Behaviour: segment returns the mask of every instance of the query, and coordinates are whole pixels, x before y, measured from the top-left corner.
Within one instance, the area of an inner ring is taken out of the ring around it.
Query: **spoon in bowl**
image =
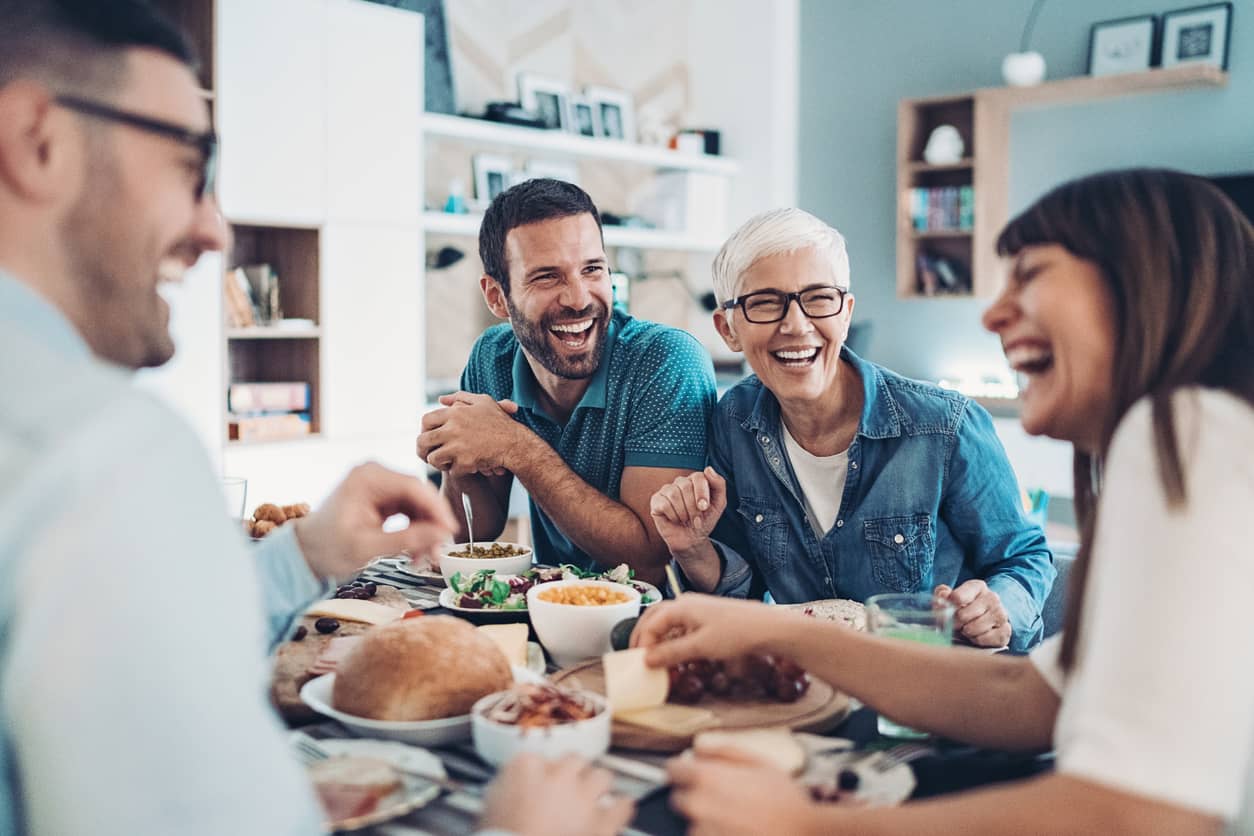
[[[468,551],[471,556],[474,556],[473,518],[473,513],[471,501],[467,494],[463,493],[461,495],[464,513],[467,526],[468,536],[470,543]]]

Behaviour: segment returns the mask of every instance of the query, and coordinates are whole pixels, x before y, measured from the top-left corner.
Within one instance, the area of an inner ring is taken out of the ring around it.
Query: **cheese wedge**
[[[681,736],[691,735],[717,722],[717,718],[712,711],[687,706],[669,705],[642,708],[614,714],[615,719],[627,723],[670,735]]]
[[[698,756],[720,749],[733,749],[769,767],[781,770],[791,775],[799,774],[805,766],[806,750],[787,728],[764,728],[722,731],[712,730],[698,733],[693,740],[693,750]]]
[[[389,623],[399,619],[404,615],[401,610],[365,600],[355,599],[331,599],[317,602],[306,611],[307,616],[335,618],[342,621],[355,621],[375,625]]]
[[[664,668],[650,668],[645,665],[645,648],[634,648],[629,650],[607,653],[602,658],[606,689],[606,695],[614,714],[659,706],[665,703],[669,690],[669,674]]]
[[[478,626],[477,630],[497,644],[500,648],[511,665],[525,667],[527,663],[527,642],[529,629],[526,623],[512,623],[510,624],[488,625]]]

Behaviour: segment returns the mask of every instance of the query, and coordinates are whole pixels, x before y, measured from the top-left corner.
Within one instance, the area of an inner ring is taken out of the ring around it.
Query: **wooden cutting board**
[[[342,621],[339,629],[328,635],[318,633],[314,627],[317,617],[303,616],[295,623],[307,627],[307,636],[300,641],[286,641],[279,645],[273,657],[271,688],[271,700],[283,718],[289,722],[302,722],[321,717],[301,701],[299,694],[300,688],[313,677],[308,670],[333,638],[363,634],[372,626],[361,622]],[[406,611],[411,607],[396,587],[378,586],[373,602]]]
[[[826,732],[838,725],[852,710],[852,699],[811,675],[809,689],[801,699],[792,703],[722,699],[707,696],[694,707],[712,711],[717,721],[706,728],[726,730],[784,726],[797,731]],[[669,734],[615,720],[612,727],[612,743],[617,747],[663,752],[681,751],[691,745],[692,735]],[[556,683],[605,694],[604,672],[600,660],[596,659],[551,675],[551,679]]]

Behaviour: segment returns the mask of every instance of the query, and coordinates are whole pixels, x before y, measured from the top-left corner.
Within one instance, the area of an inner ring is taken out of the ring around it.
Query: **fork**
[[[883,773],[901,764],[908,763],[921,758],[936,754],[936,749],[931,745],[917,743],[904,743],[896,745],[880,752],[881,757],[872,760],[871,768],[878,773]]]
[[[316,739],[302,732],[296,732],[291,737],[292,742],[306,764],[310,764],[331,757],[330,753],[318,743]],[[421,779],[436,785],[449,792],[469,791],[463,783],[394,762],[388,761],[389,765],[398,771]]]

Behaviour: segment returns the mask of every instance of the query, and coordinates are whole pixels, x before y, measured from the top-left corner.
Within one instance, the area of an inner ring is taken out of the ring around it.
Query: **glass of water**
[[[950,603],[936,600],[931,593],[882,594],[870,597],[866,600],[868,629],[871,633],[891,638],[942,646],[952,644],[954,608]],[[894,722],[881,714],[878,719],[878,732],[889,737],[917,739],[927,737],[927,733],[918,731]]]
[[[222,482],[227,510],[230,519],[242,523],[245,517],[247,502],[247,479],[239,477],[223,477]]]

